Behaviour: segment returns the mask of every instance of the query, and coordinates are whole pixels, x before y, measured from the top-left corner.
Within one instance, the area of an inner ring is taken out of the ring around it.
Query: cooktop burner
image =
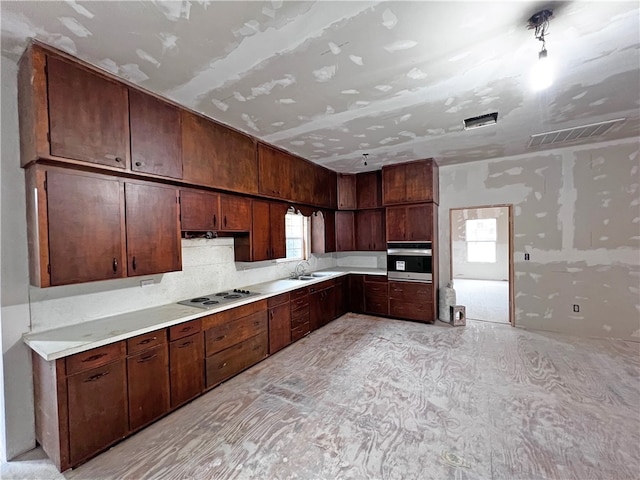
[[[177,303],[184,305],[187,305],[203,309],[208,309],[241,300],[248,297],[259,295],[259,292],[253,292],[243,289],[235,289],[231,292],[227,291],[209,294],[188,300],[184,300]]]

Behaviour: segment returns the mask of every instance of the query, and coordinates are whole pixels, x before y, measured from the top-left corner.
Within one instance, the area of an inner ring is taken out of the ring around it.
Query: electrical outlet
[[[154,279],[145,279],[140,281],[140,286],[143,287],[147,287],[155,284]]]
[[[530,259],[530,255],[529,253],[525,253],[524,255],[524,259],[525,261],[529,261]]]
[[[579,305],[577,304],[573,304],[573,312],[578,313],[579,313],[580,309]]]

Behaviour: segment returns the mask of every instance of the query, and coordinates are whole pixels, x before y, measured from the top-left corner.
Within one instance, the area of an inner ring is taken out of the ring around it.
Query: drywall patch
[[[118,74],[119,68],[117,64],[113,60],[109,58],[106,58],[96,63],[98,64],[97,65],[114,74]]]
[[[341,49],[338,45],[332,42],[328,42],[329,50],[330,50],[332,54],[336,55],[340,54],[342,50]]]
[[[142,72],[137,64],[124,64],[119,69],[119,73],[128,80],[134,83],[139,83],[145,81],[150,78],[143,72]]]
[[[286,123],[282,121],[277,121],[279,122],[273,122],[271,125],[271,126],[280,127],[284,125]]]
[[[399,40],[383,47],[387,52],[392,53],[396,52],[410,49],[416,46],[417,42],[410,40]]]
[[[224,112],[229,108],[229,105],[226,103],[216,99],[211,99],[211,102],[220,110]]]
[[[139,48],[135,50],[137,55],[140,59],[147,61],[152,64],[157,68],[160,66],[160,62],[151,55]]]
[[[177,1],[152,0],[152,2],[169,21],[177,21],[181,19],[185,19],[188,20],[190,16],[191,2],[186,0]]]
[[[331,66],[326,66],[319,69],[313,71],[312,73],[316,79],[316,81],[321,83],[328,82],[336,73],[337,69],[337,65],[329,65]]]
[[[58,20],[70,31],[77,36],[81,38],[85,38],[93,34],[83,25],[79,21],[72,17],[59,17]]]
[[[177,49],[177,43],[178,39],[177,35],[169,33],[161,33],[157,35],[162,44],[163,55],[167,52],[172,51]]]
[[[413,80],[422,80],[428,77],[428,75],[424,72],[418,68],[415,67],[408,71],[407,73],[407,77],[411,78]]]
[[[391,91],[393,87],[389,86],[391,85],[376,85],[375,88],[380,91],[385,92]]]
[[[256,122],[257,118],[246,113],[243,113],[241,116],[242,119],[248,127],[257,132],[261,131],[260,130],[257,125]]]
[[[279,99],[277,102],[280,104],[286,104],[284,105],[295,104],[296,102],[296,101],[290,98],[282,98],[284,99]]]
[[[382,17],[382,21],[383,19],[382,25],[386,28],[391,30],[392,29],[397,25],[397,20],[398,22],[396,15],[389,9],[387,9],[383,12]]]
[[[78,13],[90,19],[94,17],[95,15],[83,6],[76,4],[78,3],[74,0],[65,0],[65,4],[66,3]]]
[[[355,95],[360,93],[358,90],[354,89],[345,89],[347,90],[342,90],[341,93],[347,95]]]
[[[355,64],[359,66],[363,66],[363,61],[362,57],[354,55],[349,55],[349,59]]]

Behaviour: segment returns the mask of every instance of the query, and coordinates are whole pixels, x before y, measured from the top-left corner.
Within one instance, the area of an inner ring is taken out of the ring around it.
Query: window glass
[[[467,262],[489,263],[496,263],[497,233],[497,222],[496,218],[490,218],[486,219],[480,219],[466,220]]]
[[[302,260],[307,258],[308,232],[307,223],[308,219],[302,215],[291,212],[288,212],[285,217],[286,243],[286,260]]]

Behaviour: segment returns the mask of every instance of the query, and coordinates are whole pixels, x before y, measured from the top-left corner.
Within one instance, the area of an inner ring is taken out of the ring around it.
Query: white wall
[[[509,226],[508,207],[493,207],[491,208],[479,208],[456,210],[451,210],[451,219],[453,254],[452,265],[454,278],[493,280],[508,280],[509,270]],[[495,263],[479,262],[468,262],[467,257],[466,228],[466,220],[483,218],[496,218],[496,259]]]
[[[4,428],[1,433],[3,438],[4,448],[0,456],[9,459],[35,446],[33,407],[33,395],[30,352],[21,339],[22,334],[30,329],[27,249],[26,234],[26,214],[23,170],[20,168],[17,108],[17,65],[10,60],[0,56],[2,73],[1,96],[1,157],[0,161],[1,225],[1,305],[0,314],[2,342],[2,367],[4,408],[0,412]]]
[[[568,147],[509,158],[502,158],[440,168],[440,213],[439,217],[440,263],[440,287],[450,280],[449,262],[450,250],[449,209],[469,206],[514,204],[515,326],[581,335],[612,337],[640,341],[640,245],[639,144],[637,138],[578,147]],[[573,313],[572,304],[580,304],[580,313]],[[524,252],[530,253],[530,261],[524,261]]]

